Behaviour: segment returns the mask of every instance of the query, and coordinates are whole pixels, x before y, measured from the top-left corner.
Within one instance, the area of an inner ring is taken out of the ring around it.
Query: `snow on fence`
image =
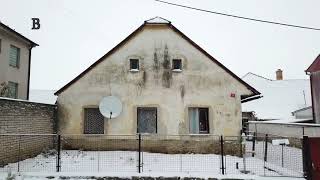
[[[288,145],[281,146],[272,144],[272,140],[280,137],[270,137],[266,136],[256,137],[239,137],[204,135],[186,135],[172,136],[150,135],[121,135],[117,136],[109,135],[56,135],[48,141],[53,144],[50,146],[44,146],[42,152],[34,152],[30,151],[29,157],[23,152],[27,145],[23,139],[19,138],[22,135],[6,135],[7,138],[18,138],[19,146],[10,148],[2,148],[1,151],[16,151],[16,157],[9,163],[0,167],[0,171],[38,172],[52,172],[56,171],[67,172],[181,172],[186,173],[197,172],[221,174],[252,174],[266,176],[290,176],[303,177],[303,169],[302,152],[301,148]],[[38,135],[23,135],[35,140],[40,137]],[[299,138],[296,142],[301,142]]]

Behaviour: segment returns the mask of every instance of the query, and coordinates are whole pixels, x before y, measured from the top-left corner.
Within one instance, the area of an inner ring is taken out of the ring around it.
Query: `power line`
[[[185,8],[200,11],[215,14],[225,16],[241,19],[249,20],[259,22],[272,24],[284,26],[298,28],[311,30],[315,30],[320,31],[320,28],[316,28],[312,27],[303,26],[291,24],[277,22],[265,20],[252,18],[241,16],[230,14],[223,13],[219,12],[202,9],[189,6],[173,3],[165,1],[159,0],[153,0],[162,3],[171,5]]]

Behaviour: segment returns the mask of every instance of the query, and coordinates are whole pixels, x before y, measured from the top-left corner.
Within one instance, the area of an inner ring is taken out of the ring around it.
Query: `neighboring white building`
[[[63,134],[122,134],[133,135],[137,133],[145,133],[169,135],[192,134],[239,135],[241,127],[241,102],[255,96],[259,96],[259,92],[238,77],[180,31],[168,21],[160,18],[155,18],[145,22],[119,44],[70,82],[55,93],[57,95],[59,131]],[[123,111],[118,117],[111,119],[105,118],[99,113],[98,105],[102,98],[109,95],[116,96],[122,101]]]
[[[57,99],[57,95],[56,97],[54,94],[56,90],[43,90],[35,89],[31,89],[29,95],[29,101],[34,102],[48,104],[55,104]]]
[[[274,80],[266,78],[250,72],[245,75],[242,79],[249,84],[257,89],[261,93],[263,97],[254,101],[243,103],[242,107],[242,111],[254,111],[258,119],[263,120],[277,120],[277,122],[297,122],[294,117],[292,113],[293,112],[299,109],[304,108],[311,106],[311,96],[310,83],[309,79],[282,79],[282,71],[277,70],[277,76],[278,80]]]

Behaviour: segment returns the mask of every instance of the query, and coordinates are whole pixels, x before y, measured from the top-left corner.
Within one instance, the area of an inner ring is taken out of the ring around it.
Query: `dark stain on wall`
[[[160,69],[160,63],[158,57],[157,51],[155,48],[154,52],[154,56],[153,60],[154,60],[153,68],[157,73]]]
[[[170,88],[172,79],[172,74],[170,66],[170,58],[168,48],[166,44],[165,47],[163,56],[163,60],[162,65],[164,69],[163,71],[162,78],[162,85],[167,88]]]
[[[182,99],[184,98],[185,94],[185,87],[186,86],[182,85],[180,87],[180,95]]]

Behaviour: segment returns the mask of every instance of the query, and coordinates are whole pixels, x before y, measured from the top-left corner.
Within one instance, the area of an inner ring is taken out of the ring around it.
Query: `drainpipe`
[[[25,99],[29,100],[29,96],[30,82],[30,77],[31,63],[31,52],[33,51],[31,51],[33,47],[32,45],[29,49],[28,65],[28,73],[27,88],[27,98]]]

